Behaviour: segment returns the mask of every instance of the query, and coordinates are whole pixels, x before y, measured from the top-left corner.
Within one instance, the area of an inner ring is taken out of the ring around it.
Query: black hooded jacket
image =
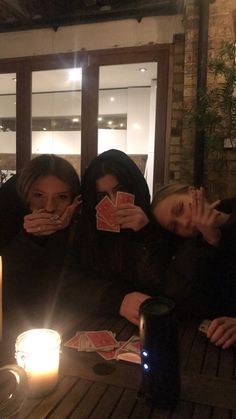
[[[14,176],[1,186],[0,191],[0,255],[2,256],[3,268],[3,293],[4,323],[8,323],[8,319],[25,323],[27,328],[31,328],[34,324],[34,320],[38,320],[41,328],[44,324],[44,320],[50,317],[52,306],[57,299],[61,284],[61,274],[68,247],[69,232],[68,228],[46,237],[36,237],[26,233],[23,227],[24,220],[24,216],[31,211],[23,204],[17,192],[17,176]],[[46,326],[51,326],[50,319]]]
[[[158,293],[161,274],[169,264],[172,250],[168,241],[167,235],[152,218],[150,207],[150,197],[147,184],[141,172],[134,162],[123,152],[116,150],[110,150],[103,153],[93,160],[82,178],[81,186],[83,203],[83,208],[80,225],[77,234],[77,241],[74,252],[68,264],[68,273],[74,272],[75,280],[78,284],[78,290],[86,310],[94,308],[101,313],[117,314],[124,296],[129,292],[138,291],[153,295]],[[96,180],[106,174],[111,174],[117,177],[121,189],[135,195],[135,205],[141,207],[151,221],[138,232],[128,229],[121,229],[121,233],[106,232],[96,230],[96,212],[95,207],[99,201],[96,190]]]

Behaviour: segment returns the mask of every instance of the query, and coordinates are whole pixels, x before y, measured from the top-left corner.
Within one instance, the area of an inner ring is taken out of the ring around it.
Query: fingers
[[[134,324],[138,326],[139,324],[139,312],[140,304],[149,297],[148,295],[137,292],[131,292],[133,293],[126,294],[126,295],[123,300],[120,309],[120,315],[124,317],[128,320]]]
[[[29,214],[24,217],[24,228],[28,234],[39,235],[46,235],[51,234],[55,232],[59,229],[60,229],[60,225],[61,223],[59,215],[55,214],[48,213],[41,209],[41,210],[34,211],[33,213]]]
[[[230,346],[236,342],[236,318],[224,317],[220,317],[222,318],[217,318],[212,321],[209,327],[207,332],[207,336],[210,340],[213,343],[217,346],[221,346],[225,349],[230,347]]]
[[[76,209],[82,202],[81,195],[80,195],[76,197],[75,198],[71,205],[69,205],[61,216],[60,218],[61,224],[61,229],[62,229],[66,228],[69,224],[74,214]]]
[[[210,205],[211,209],[216,209],[214,208],[218,207],[219,203],[220,205],[221,200],[217,200],[211,204]]]
[[[149,220],[147,216],[141,208],[132,204],[122,204],[116,211],[115,209],[114,218],[115,224],[119,224],[122,229],[128,228],[134,230],[134,231],[138,231],[142,228],[147,224],[148,224]]]

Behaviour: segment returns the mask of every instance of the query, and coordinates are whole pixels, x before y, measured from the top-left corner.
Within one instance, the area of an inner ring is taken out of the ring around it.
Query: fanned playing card
[[[96,350],[108,350],[106,351],[112,350],[117,347],[119,346],[119,344],[116,340],[112,334],[105,330],[103,331],[95,331],[87,332],[86,334],[91,343]]]
[[[125,192],[119,191],[118,191],[116,195],[116,207],[117,207],[122,204],[134,204],[135,198],[135,196],[133,194]]]
[[[114,225],[112,226],[104,221],[103,219],[98,216],[96,216],[96,226],[97,230],[100,230],[112,232],[120,232],[120,228],[119,225]]]
[[[96,208],[95,206],[97,212],[97,216],[102,219],[108,224],[111,226],[115,225],[114,224],[114,214],[115,206],[110,199],[106,196],[97,204]]]
[[[96,209],[96,226],[97,230],[100,230],[110,232],[120,232],[120,226],[117,224],[115,224],[114,215],[114,210],[122,204],[134,204],[135,198],[133,194],[125,192],[118,191],[116,195],[116,201],[115,206],[108,196],[106,196],[97,204]]]

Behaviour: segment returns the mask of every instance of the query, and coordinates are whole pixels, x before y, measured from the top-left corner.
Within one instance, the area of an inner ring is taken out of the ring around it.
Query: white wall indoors
[[[98,136],[98,151],[99,153],[109,148],[117,148],[129,154],[147,154],[148,149],[149,123],[150,97],[150,87],[143,88],[134,88],[110,90],[101,91],[99,95],[99,114],[123,114],[127,115],[127,130],[109,129],[99,129]],[[63,101],[68,99],[68,93],[62,92],[58,93],[49,93],[33,95],[32,117],[54,117],[81,116],[80,106],[81,96],[81,92],[69,92],[70,99],[66,103]],[[80,154],[80,145],[81,131],[34,131],[32,134],[32,153],[45,153],[72,154]],[[0,123],[2,118],[15,117],[15,96],[0,96]],[[0,147],[1,153],[15,153],[15,132],[0,132]],[[115,99],[112,105],[109,99],[112,95]],[[73,95],[73,100],[71,103],[71,95]]]

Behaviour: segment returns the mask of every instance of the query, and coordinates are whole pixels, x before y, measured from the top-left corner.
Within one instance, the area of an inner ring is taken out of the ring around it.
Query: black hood
[[[148,186],[144,177],[140,170],[130,157],[129,157],[124,153],[118,150],[112,149],[101,154],[93,160],[86,170],[82,178],[81,187],[83,199],[83,205],[89,217],[93,217],[95,212],[94,209],[97,203],[96,184],[97,179],[107,174],[111,174],[117,177],[119,183],[123,186],[126,191],[135,195],[135,205],[140,206],[149,217],[150,215],[150,196]]]

